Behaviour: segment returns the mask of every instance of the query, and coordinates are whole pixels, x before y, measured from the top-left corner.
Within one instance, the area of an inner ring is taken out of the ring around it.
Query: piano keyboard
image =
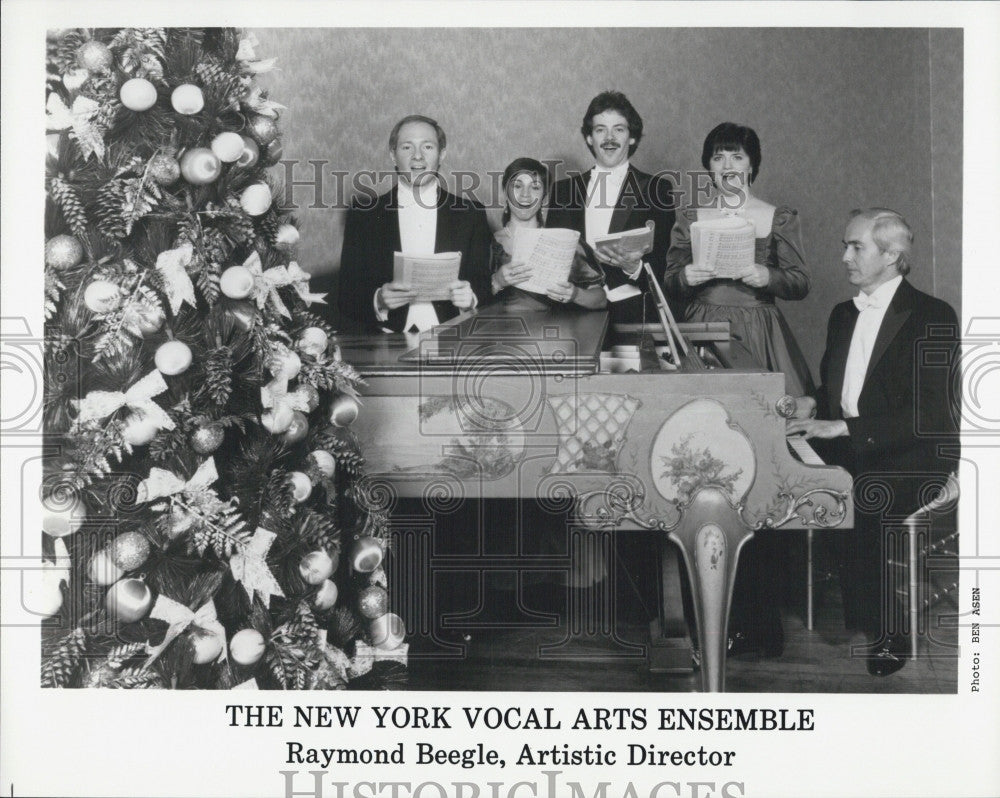
[[[790,436],[785,439],[789,449],[798,460],[807,465],[824,465],[824,461],[819,456],[803,436]]]

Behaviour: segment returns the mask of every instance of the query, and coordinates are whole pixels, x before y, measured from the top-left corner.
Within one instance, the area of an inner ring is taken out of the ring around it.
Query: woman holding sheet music
[[[775,207],[752,195],[751,186],[759,171],[761,156],[760,141],[752,128],[725,122],[714,128],[703,142],[702,165],[712,172],[714,188],[709,203],[680,212],[672,231],[664,284],[671,299],[686,301],[685,321],[729,321],[734,344],[741,343],[761,368],[785,373],[787,392],[793,396],[806,395],[814,389],[809,368],[775,299],[796,300],[804,298],[809,290],[797,212],[786,206]],[[692,224],[731,215],[745,218],[754,228],[754,262],[742,264],[735,272],[717,263],[695,264],[692,249]]]
[[[574,304],[589,309],[600,309],[606,306],[606,296],[603,287],[603,275],[591,268],[582,257],[575,257],[567,280],[551,283],[544,294],[520,288],[532,278],[532,267],[529,263],[513,261],[514,239],[518,228],[543,228],[542,209],[549,188],[548,171],[544,164],[532,158],[517,158],[505,170],[502,180],[506,201],[502,227],[494,234],[490,262],[492,292],[506,305],[528,310],[546,310],[556,305]]]

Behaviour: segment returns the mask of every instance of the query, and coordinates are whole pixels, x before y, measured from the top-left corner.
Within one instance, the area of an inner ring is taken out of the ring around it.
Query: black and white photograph
[[[13,796],[256,796],[506,798],[995,795],[999,790],[997,536],[1000,393],[992,234],[997,216],[1000,6],[990,3],[189,3],[137,5],[8,2],[3,8],[2,453],[0,791]]]

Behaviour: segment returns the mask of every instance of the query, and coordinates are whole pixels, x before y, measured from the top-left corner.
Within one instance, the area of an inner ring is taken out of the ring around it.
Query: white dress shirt
[[[401,181],[397,189],[398,220],[400,233],[401,249],[404,254],[417,256],[435,254],[438,194],[438,181],[424,181],[415,194],[409,185]],[[403,330],[409,330],[414,327],[421,331],[430,329],[439,323],[435,309],[430,302],[416,302],[410,304]],[[377,295],[375,299],[376,314],[382,322],[388,319],[388,314],[379,310]]]
[[[629,163],[626,161],[609,170],[595,165],[591,172],[586,194],[585,219],[586,241],[592,248],[597,238],[608,234],[612,217],[628,171]]]
[[[854,329],[848,354],[841,398],[841,408],[845,418],[859,417],[858,402],[877,336],[888,307],[902,280],[902,276],[897,276],[878,287],[870,294],[861,293],[853,300],[859,309],[859,315]]]

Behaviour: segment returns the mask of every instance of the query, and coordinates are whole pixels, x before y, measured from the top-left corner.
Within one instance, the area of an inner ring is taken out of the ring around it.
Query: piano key
[[[786,439],[788,447],[795,456],[802,462],[807,465],[825,465],[824,462],[803,436],[791,436]]]

